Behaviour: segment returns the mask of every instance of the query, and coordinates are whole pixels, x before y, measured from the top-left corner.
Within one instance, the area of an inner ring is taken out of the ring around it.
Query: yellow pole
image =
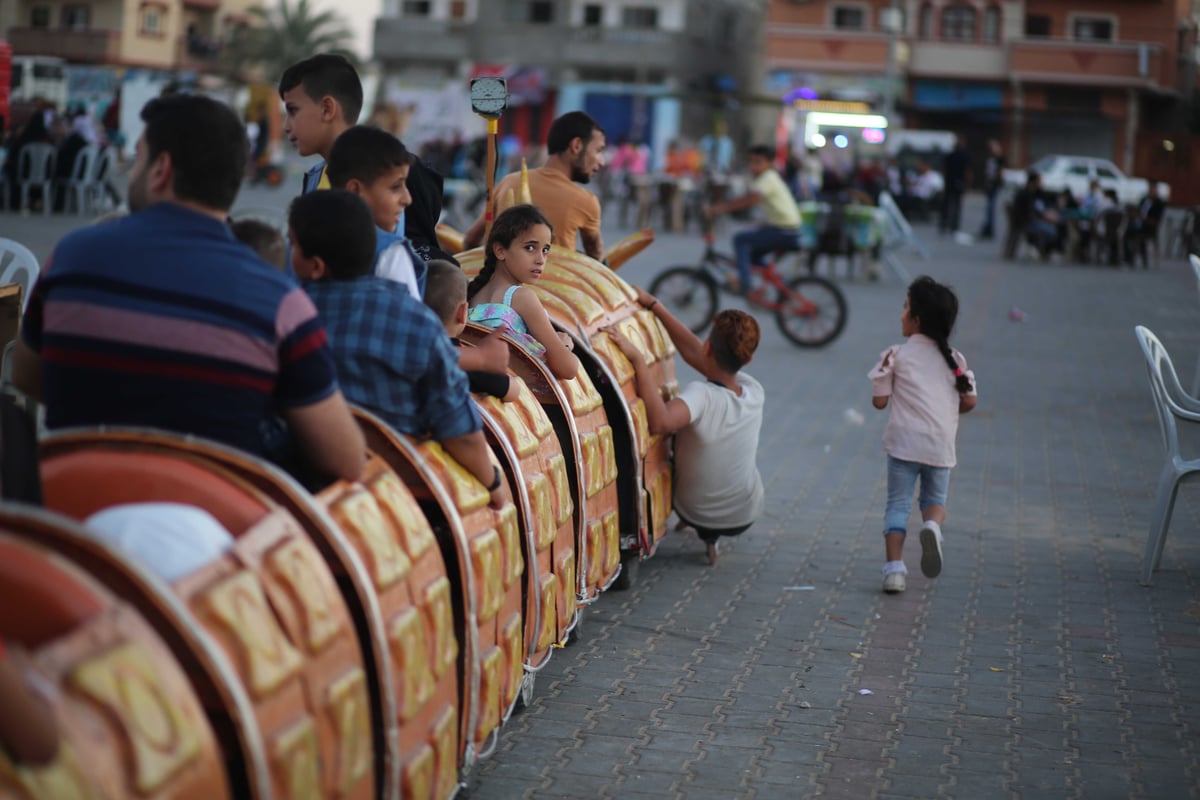
[[[485,212],[485,222],[484,243],[488,239],[495,215],[495,206],[493,191],[496,162],[496,141],[498,134],[498,118],[488,117],[487,122],[487,156],[486,177]]]

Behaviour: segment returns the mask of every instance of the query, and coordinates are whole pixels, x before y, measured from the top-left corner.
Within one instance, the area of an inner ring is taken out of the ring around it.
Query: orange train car
[[[0,596],[38,583],[80,583],[93,600],[72,624],[86,630],[111,611],[135,620],[122,628],[170,691],[170,712],[192,724],[196,739],[183,766],[161,767],[154,790],[129,784],[130,732],[96,725],[79,728],[54,764],[37,771],[0,763],[0,798],[54,797],[450,798],[458,791],[464,770],[489,753],[511,713],[532,698],[535,674],[577,631],[583,609],[655,551],[671,508],[670,440],[649,435],[629,364],[602,329],[615,324],[642,350],[668,395],[676,391],[672,345],[654,316],[637,307],[630,287],[595,261],[555,248],[539,290],[556,326],[572,335],[583,369],[572,381],[556,381],[541,363],[510,341],[512,378],[521,384],[516,402],[477,397],[487,436],[514,502],[494,510],[483,487],[433,443],[401,435],[365,411],[355,410],[372,454],[358,482],[338,482],[313,494],[280,470],[250,455],[195,438],[148,430],[65,431],[43,438],[41,472],[48,512],[0,509],[0,546],[18,554],[12,563],[46,563],[20,581],[0,569]],[[92,513],[115,505],[156,501],[188,504],[208,510],[233,538],[228,550],[191,573],[167,582],[79,527]],[[61,683],[65,667],[45,653],[57,642],[0,612],[0,636],[30,650],[33,667]],[[109,776],[72,791],[71,775]],[[63,724],[78,709],[55,708]],[[60,619],[49,627],[60,633],[71,627]]]

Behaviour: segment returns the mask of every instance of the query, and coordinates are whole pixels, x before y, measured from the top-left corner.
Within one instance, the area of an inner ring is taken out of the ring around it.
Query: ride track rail
[[[40,442],[45,510],[6,503],[0,513],[0,637],[13,646],[25,674],[56,687],[52,704],[64,740],[56,761],[42,769],[19,768],[0,752],[0,798],[48,798],[451,798],[475,763],[493,750],[503,725],[533,694],[535,674],[579,632],[583,609],[611,587],[630,584],[638,561],[653,554],[671,512],[670,440],[650,434],[630,365],[603,329],[613,324],[641,350],[667,394],[677,393],[671,339],[626,283],[593,260],[554,247],[538,291],[556,326],[573,336],[582,367],[576,378],[562,382],[510,340],[513,379],[521,384],[520,398],[510,404],[478,397],[489,441],[514,502],[493,510],[485,489],[434,443],[403,436],[366,411],[354,410],[372,454],[361,478],[311,492],[274,465],[211,441],[149,429],[83,429],[57,432]],[[213,561],[170,583],[88,533],[81,523],[101,508],[137,502],[178,502],[206,509],[233,535],[233,546]],[[475,251],[459,256],[469,273],[482,255]]]

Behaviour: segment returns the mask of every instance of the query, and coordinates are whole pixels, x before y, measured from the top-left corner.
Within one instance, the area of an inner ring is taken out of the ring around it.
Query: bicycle
[[[749,303],[775,313],[779,329],[791,342],[802,347],[821,347],[831,342],[840,335],[846,324],[847,306],[842,292],[830,280],[812,275],[801,275],[788,279],[778,270],[777,261],[787,251],[777,251],[765,265],[753,265],[752,272],[758,279],[758,286],[749,290],[744,297]],[[736,258],[716,251],[712,230],[704,234],[706,248],[697,266],[674,266],[663,271],[651,283],[649,291],[692,331],[698,334],[708,327],[717,311],[718,291],[732,292],[727,279],[736,273]]]

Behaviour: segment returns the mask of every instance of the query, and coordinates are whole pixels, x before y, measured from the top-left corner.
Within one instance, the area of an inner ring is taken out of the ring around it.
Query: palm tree
[[[339,14],[333,10],[316,11],[310,0],[279,0],[278,5],[269,9],[258,5],[247,10],[252,22],[236,29],[224,52],[228,68],[235,77],[248,82],[255,79],[273,81],[291,64],[317,53],[336,53],[346,57],[357,66],[357,58],[349,48],[354,36]]]

